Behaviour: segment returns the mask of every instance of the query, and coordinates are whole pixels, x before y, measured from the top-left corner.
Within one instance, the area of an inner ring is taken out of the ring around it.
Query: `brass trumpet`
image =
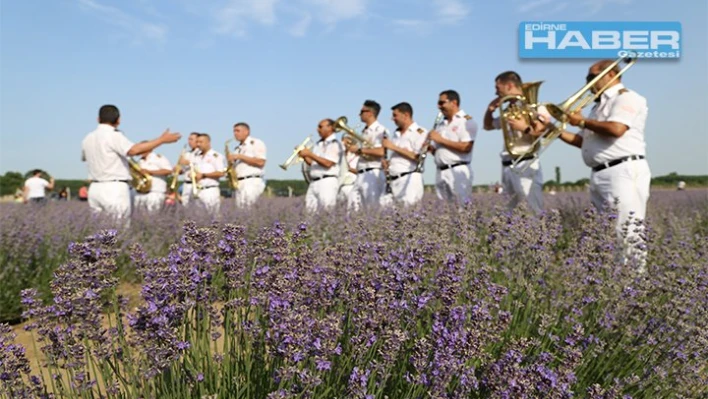
[[[335,121],[334,126],[334,132],[344,131],[345,133],[341,141],[345,143],[355,143],[362,147],[367,148],[372,148],[373,144],[363,136],[359,134],[353,129],[347,125],[348,120],[345,116],[341,116]],[[367,155],[360,155],[364,158],[367,159],[371,158]]]
[[[197,198],[202,188],[202,186],[198,183],[196,179],[196,175],[198,172],[196,167],[193,162],[194,161],[189,160],[190,173],[189,171],[190,176],[192,192],[192,197]]]
[[[174,169],[173,176],[169,186],[170,192],[176,192],[179,176],[182,172],[182,166],[180,162],[183,158],[186,151],[187,146],[186,144],[183,148],[177,161],[177,163]]]
[[[225,142],[225,154],[227,161],[227,167],[225,171],[228,181],[230,188],[234,190],[238,189],[238,177],[235,166],[235,163],[228,160],[230,154],[229,149],[229,143],[234,139],[230,139]]]
[[[309,136],[295,148],[293,152],[290,156],[284,163],[279,165],[283,170],[287,170],[287,168],[298,162],[302,162],[303,160],[298,153],[302,150],[306,148],[312,148],[312,140],[310,136]]]
[[[567,127],[569,115],[580,111],[599,97],[625,73],[630,68],[636,63],[637,59],[630,57],[620,57],[589,81],[561,104],[543,103],[538,106],[545,106],[551,116],[558,121],[553,124],[540,136],[534,141],[534,147],[539,147],[532,155],[537,159],[549,147],[551,143],[561,135]],[[597,91],[593,90],[594,85],[608,74],[623,61],[627,64],[609,81],[603,87]],[[511,167],[516,170],[516,165],[520,160],[515,160]],[[531,164],[529,162],[526,167],[517,171],[522,172]],[[522,155],[530,155],[530,151]]]

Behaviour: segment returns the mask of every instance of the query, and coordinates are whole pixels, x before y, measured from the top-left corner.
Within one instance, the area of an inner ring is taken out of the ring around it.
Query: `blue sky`
[[[96,126],[97,108],[106,103],[118,105],[122,114],[121,130],[134,141],[155,137],[167,127],[186,134],[193,130],[211,133],[213,146],[221,152],[235,122],[246,121],[252,126],[252,134],[264,140],[268,147],[267,178],[300,178],[299,170],[283,172],[277,165],[290,155],[292,148],[308,135],[315,137],[319,119],[347,115],[354,126],[362,101],[371,98],[382,104],[381,122],[393,130],[389,107],[401,101],[411,102],[417,122],[429,128],[435,118],[438,92],[451,88],[461,93],[462,108],[479,121],[494,93],[493,78],[503,70],[516,69],[525,81],[544,80],[539,100],[559,103],[582,86],[591,60],[520,60],[517,55],[518,22],[531,20],[630,21],[680,21],[683,27],[681,60],[640,60],[624,77],[625,84],[646,97],[650,106],[647,127],[648,157],[654,176],[669,173],[708,174],[708,138],[704,114],[708,110],[707,7],[704,1],[669,2],[656,0],[522,0],[495,1],[427,0],[6,0],[1,2],[0,117],[0,173],[41,167],[59,178],[86,178],[86,167],[80,160],[81,139]],[[501,132],[479,132],[474,149],[475,184],[492,183],[500,179]],[[554,167],[561,166],[564,181],[590,176],[578,150],[558,141],[541,156],[546,180],[554,178]],[[175,162],[183,143],[161,147],[158,151]],[[434,182],[431,159],[427,160],[426,183]]]

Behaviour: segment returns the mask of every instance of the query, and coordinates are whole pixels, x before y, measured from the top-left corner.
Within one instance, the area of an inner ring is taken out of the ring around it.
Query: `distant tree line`
[[[689,188],[694,187],[708,187],[708,175],[681,175],[674,172],[667,175],[654,177],[652,180],[652,186],[666,187],[670,186],[675,187],[679,181],[684,181]],[[305,194],[307,190],[307,184],[302,180],[267,180],[266,190],[274,196],[286,197],[291,194],[294,196],[300,196]],[[0,196],[13,195],[18,188],[22,188],[25,180],[29,177],[28,174],[24,174],[16,171],[9,171],[0,177]],[[69,188],[72,194],[72,198],[76,196],[80,187],[90,184],[84,180],[64,180],[56,179],[54,192],[58,192],[64,188]],[[549,180],[544,183],[544,187],[581,187],[590,182],[589,179],[585,178],[572,182],[566,182],[558,183],[560,175],[557,173],[555,180]],[[227,192],[230,192],[227,182],[221,181],[221,189]],[[488,185],[478,186],[485,187]]]

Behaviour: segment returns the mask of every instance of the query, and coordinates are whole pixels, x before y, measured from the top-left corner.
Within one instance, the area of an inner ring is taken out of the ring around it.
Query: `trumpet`
[[[185,145],[182,150],[179,157],[176,165],[174,169],[172,180],[171,180],[169,188],[171,192],[176,192],[177,185],[179,176],[182,172],[182,166],[180,163],[186,152],[187,145]]]
[[[288,170],[286,169],[296,163],[303,161],[303,159],[299,156],[299,152],[306,148],[312,148],[312,140],[310,136],[309,136],[301,142],[294,150],[292,154],[287,159],[284,163],[279,165],[283,170]]]
[[[425,140],[421,148],[421,153],[419,154],[417,163],[416,167],[416,171],[422,173],[424,172],[424,164],[427,157],[428,150],[431,140],[430,140],[429,132]],[[432,127],[430,131],[434,130],[437,125],[443,120],[444,116],[443,112],[438,112],[438,113],[435,119]]]
[[[229,143],[234,139],[230,139],[225,142],[225,157],[226,155],[228,165],[225,172],[226,172],[227,177],[230,188],[234,190],[238,189],[238,177],[235,166],[235,163],[229,161],[228,159],[230,154],[229,149]]]
[[[192,192],[192,197],[197,198],[202,188],[202,186],[198,183],[196,179],[197,169],[192,160],[190,159],[189,163],[190,171],[190,176]]]
[[[335,121],[334,126],[334,132],[344,131],[345,134],[342,139],[343,142],[355,143],[365,148],[372,148],[373,144],[363,136],[359,134],[353,129],[347,125],[348,120],[345,116],[341,116]],[[371,158],[367,155],[362,155],[363,158],[367,159]]]
[[[558,104],[548,103],[539,104],[539,106],[544,106],[552,117],[558,121],[548,127],[548,129],[534,141],[534,147],[538,144],[540,148],[533,154],[534,158],[538,158],[550,145],[557,138],[565,131],[568,123],[568,115],[579,112],[598,98],[626,72],[630,68],[636,63],[637,58],[627,57],[620,57],[593,78],[588,80],[587,84],[582,87],[562,103]],[[609,81],[599,90],[593,90],[594,85],[612,71],[623,61],[627,64]],[[531,163],[526,163],[527,166],[518,171],[523,172]],[[516,167],[518,160],[512,164],[512,168]],[[531,152],[528,152],[522,155],[527,155]]]
[[[141,169],[137,162],[136,162],[130,157],[128,157],[129,169],[132,180],[131,181],[131,185],[135,188],[138,193],[142,194],[146,194],[150,192],[152,184],[152,176],[146,172]]]

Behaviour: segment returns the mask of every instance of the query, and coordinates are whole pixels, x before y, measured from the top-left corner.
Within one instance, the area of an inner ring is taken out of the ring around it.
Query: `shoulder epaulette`
[[[624,93],[629,92],[629,90],[625,88],[623,88],[618,91],[618,95],[620,95]]]
[[[420,134],[424,133],[424,129],[420,127],[417,129],[418,134],[419,133]]]
[[[464,117],[467,121],[468,120],[472,119],[472,116],[468,115],[464,115],[466,116]]]

